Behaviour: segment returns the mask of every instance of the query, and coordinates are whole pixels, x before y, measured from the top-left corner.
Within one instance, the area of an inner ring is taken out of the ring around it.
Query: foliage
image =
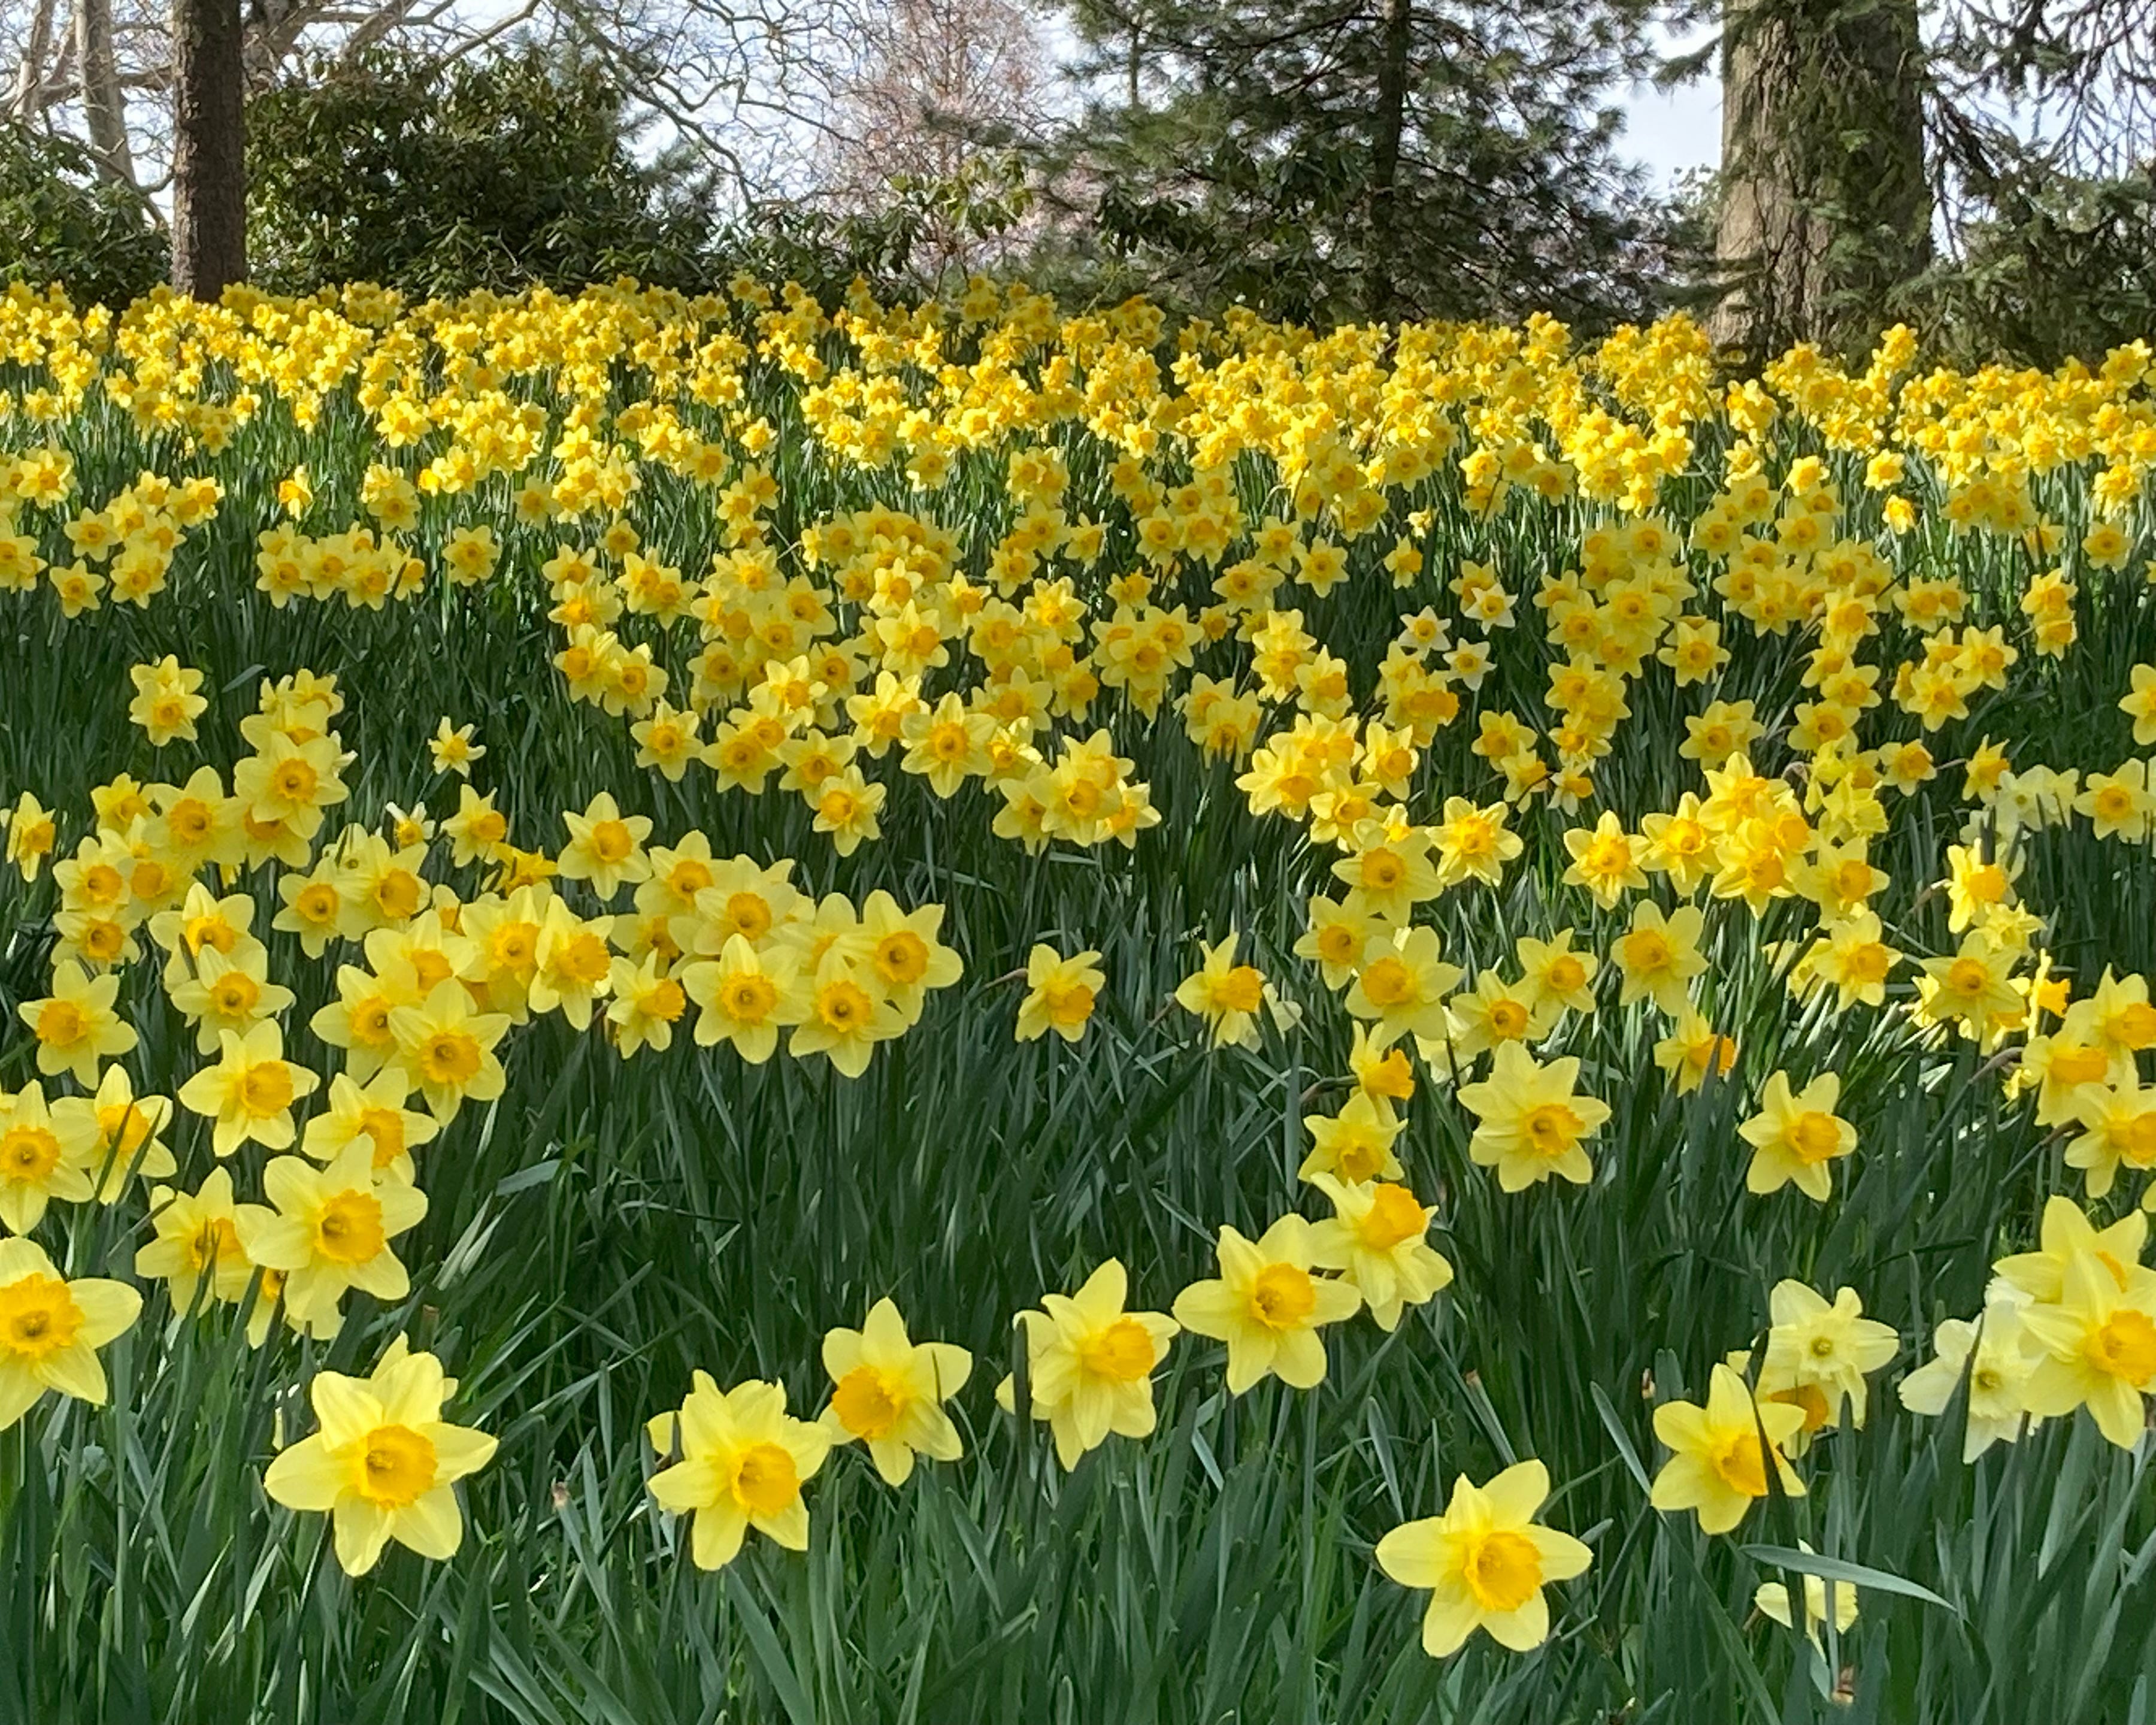
[[[2001,353],[2048,367],[2075,357],[2092,360],[2156,328],[2156,190],[2147,163],[2124,172],[2078,172],[2051,154],[1997,128],[1969,124],[1951,128],[1942,148],[1961,191],[1951,253],[1902,290],[1897,302],[1934,328],[1941,350],[1964,357]]]
[[[38,134],[10,122],[0,124],[0,280],[43,285],[62,281],[76,300],[118,307],[148,291],[166,274],[169,245],[142,196],[100,173],[85,148],[64,137]]]
[[[1540,308],[1599,327],[1666,304],[1687,239],[1614,153],[1617,116],[1605,104],[1620,80],[1639,71],[1635,13],[1629,7],[1300,0],[1292,4],[1092,0],[1075,8],[1091,74],[1120,95],[1092,103],[1061,137],[1050,185],[1075,216],[1065,243],[1118,282],[1165,292],[1204,308],[1238,301],[1273,316],[1325,322],[1344,316],[1514,316]]]
[[[621,87],[599,66],[526,49],[439,64],[378,51],[286,80],[249,104],[250,250],[263,282],[305,290],[346,280],[374,281],[423,296],[542,284],[566,287],[628,274],[655,285],[692,288],[708,280],[714,229],[704,187],[665,151],[651,162],[639,160]]]

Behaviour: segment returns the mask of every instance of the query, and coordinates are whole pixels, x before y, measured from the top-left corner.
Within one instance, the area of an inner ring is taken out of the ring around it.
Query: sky
[[[1671,90],[1658,90],[1650,84],[1635,85],[1623,104],[1626,124],[1620,149],[1645,165],[1658,186],[1667,190],[1687,171],[1712,167],[1717,161],[1720,144],[1721,105],[1718,80],[1706,77]]]
[[[1620,104],[1625,116],[1625,132],[1620,148],[1645,165],[1659,187],[1670,190],[1686,172],[1715,167],[1719,157],[1721,115],[1719,79],[1707,74],[1673,90],[1663,90],[1644,80],[1632,86]],[[1696,39],[1667,38],[1661,51],[1672,56],[1695,51],[1710,38],[1704,33]]]

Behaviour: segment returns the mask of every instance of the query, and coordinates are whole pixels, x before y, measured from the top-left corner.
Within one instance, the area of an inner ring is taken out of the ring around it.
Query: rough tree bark
[[[1925,158],[1922,52],[1915,0],[1726,0],[1724,13],[1722,179],[1716,250],[1728,286],[1710,323],[1717,341],[1758,355],[1797,340],[1840,347],[1865,340],[1885,319],[1887,297],[1930,261],[1932,203]]]
[[[1391,228],[1404,121],[1413,18],[1411,0],[1384,0],[1382,44],[1373,135],[1372,171],[1367,211],[1366,314],[1374,321],[1389,320],[1395,308],[1396,286],[1391,268]]]
[[[201,300],[214,300],[227,285],[245,279],[245,237],[243,31],[239,0],[173,0],[174,141],[172,197],[172,281],[175,288]]]

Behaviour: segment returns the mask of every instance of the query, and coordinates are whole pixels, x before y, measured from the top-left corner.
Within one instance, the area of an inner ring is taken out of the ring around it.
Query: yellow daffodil
[[[411,1085],[423,1095],[436,1119],[444,1124],[454,1119],[465,1101],[490,1102],[501,1096],[506,1077],[495,1050],[510,1026],[506,1015],[475,1011],[470,992],[458,982],[446,981],[435,985],[419,1003],[394,1005],[387,1021],[394,1043],[396,1062]]]
[[[178,1091],[177,1100],[184,1106],[213,1121],[213,1147],[218,1157],[228,1156],[250,1141],[274,1151],[290,1147],[296,1137],[292,1104],[313,1092],[320,1083],[316,1074],[285,1059],[282,1031],[274,1020],[265,1020],[239,1035],[228,1029],[219,1033],[218,1064],[198,1072]]]
[[[160,1186],[151,1190],[150,1220],[156,1237],[137,1250],[133,1266],[136,1276],[166,1281],[175,1312],[192,1310],[206,1283],[208,1300],[235,1304],[244,1298],[257,1268],[242,1245],[242,1229],[250,1231],[273,1218],[270,1210],[261,1205],[235,1204],[230,1173],[223,1166],[213,1168],[192,1194]]]
[[[141,1296],[126,1284],[99,1278],[64,1279],[43,1250],[28,1240],[0,1239],[0,1430],[13,1425],[49,1390],[98,1405],[107,1400],[107,1380],[96,1352],[131,1326],[141,1311]]]
[[[1325,1377],[1327,1358],[1317,1328],[1351,1317],[1362,1304],[1362,1294],[1352,1282],[1312,1276],[1315,1254],[1310,1223],[1290,1214],[1276,1220],[1254,1242],[1230,1226],[1223,1226],[1216,1249],[1221,1276],[1193,1283],[1178,1296],[1173,1308],[1176,1322],[1189,1332],[1224,1341],[1228,1348],[1227,1385],[1231,1394],[1241,1394],[1271,1374],[1294,1389],[1311,1389]]]
[[[115,1008],[121,979],[110,974],[92,979],[80,964],[69,960],[54,968],[52,996],[23,1003],[17,1010],[36,1041],[36,1063],[38,1072],[47,1078],[69,1073],[86,1089],[96,1086],[100,1063],[131,1053],[139,1042],[136,1031],[121,1019]]]
[[[2075,1251],[2064,1260],[2056,1299],[2033,1302],[2022,1312],[2023,1325],[2044,1353],[2024,1387],[2023,1398],[2029,1412],[2048,1417],[2061,1416],[2086,1406],[2106,1439],[2123,1448],[2133,1449],[2145,1433],[2145,1396],[2156,1387],[2156,1272],[2134,1264],[2119,1274],[2093,1251]]]
[[[1075,1044],[1084,1034],[1106,978],[1099,966],[1101,953],[1089,948],[1065,958],[1048,945],[1036,943],[1029,951],[1025,976],[1027,993],[1019,1007],[1015,1037],[1021,1042],[1034,1040],[1051,1029],[1065,1041]]]
[[[733,1561],[752,1526],[788,1550],[806,1550],[809,1521],[800,1489],[822,1466],[832,1442],[824,1427],[787,1414],[785,1390],[779,1384],[752,1380],[722,1393],[711,1376],[699,1370],[678,1413],[660,1414],[648,1423],[648,1436],[659,1454],[679,1458],[652,1476],[648,1487],[663,1509],[692,1517],[691,1554],[699,1568],[716,1569]]]
[[[1747,1189],[1755,1194],[1769,1194],[1793,1183],[1810,1199],[1824,1203],[1831,1194],[1831,1163],[1854,1153],[1858,1138],[1855,1127],[1834,1112],[1839,1096],[1840,1078],[1831,1072],[1817,1076],[1800,1091],[1792,1092],[1787,1074],[1779,1070],[1771,1075],[1762,1093],[1760,1111],[1739,1124],[1738,1135],[1754,1149],[1746,1175]]]
[[[1352,1184],[1328,1174],[1307,1176],[1333,1205],[1335,1216],[1311,1224],[1312,1267],[1336,1271],[1358,1291],[1373,1320],[1388,1332],[1396,1327],[1404,1308],[1425,1303],[1453,1281],[1453,1266],[1428,1244],[1427,1234],[1436,1209],[1422,1204],[1406,1185],[1388,1183]]]
[[[408,1077],[401,1067],[391,1066],[363,1086],[341,1072],[332,1076],[326,1109],[308,1122],[300,1147],[304,1153],[319,1163],[332,1163],[351,1147],[362,1146],[369,1152],[374,1168],[409,1183],[415,1178],[411,1151],[432,1141],[441,1129],[436,1118],[404,1107],[409,1091]]]
[[[486,748],[473,741],[475,727],[471,723],[455,727],[447,716],[441,718],[429,747],[436,772],[454,773],[461,778],[468,778],[470,767],[486,754]]]
[[[362,1575],[372,1569],[392,1540],[434,1561],[453,1556],[461,1543],[465,1525],[453,1485],[490,1462],[499,1441],[490,1435],[441,1420],[442,1405],[457,1389],[433,1353],[411,1351],[402,1335],[393,1340],[373,1372],[363,1379],[324,1369],[310,1384],[310,1398],[320,1429],[281,1450],[265,1471],[263,1487],[274,1501],[296,1512],[331,1515],[337,1562],[348,1575]]]
[[[1255,1048],[1259,1038],[1257,1014],[1268,1000],[1270,986],[1256,967],[1235,963],[1240,935],[1232,932],[1222,941],[1203,948],[1202,966],[1179,983],[1173,995],[1175,1004],[1206,1023],[1214,1049],[1234,1045]]]
[[[1127,1311],[1127,1282],[1122,1262],[1110,1258],[1096,1269],[1075,1295],[1046,1294],[1040,1310],[1020,1312],[1016,1321],[1026,1335],[1031,1417],[1050,1422],[1059,1461],[1067,1471],[1111,1434],[1139,1439],[1152,1435],[1157,1421],[1151,1380],[1180,1326],[1163,1313]],[[998,1386],[997,1400],[1007,1413],[1014,1410],[1014,1382],[1008,1375]]]
[[[0,1091],[0,1225],[16,1235],[26,1234],[38,1224],[53,1199],[83,1203],[95,1195],[96,1159],[102,1136],[95,1106],[81,1098],[59,1097],[49,1105],[40,1085],[33,1080],[18,1092]]]
[[[1478,1118],[1470,1144],[1471,1157],[1479,1164],[1496,1168],[1501,1189],[1514,1193],[1554,1175],[1579,1185],[1590,1181],[1594,1169],[1582,1142],[1611,1117],[1608,1104],[1574,1091],[1580,1061],[1569,1056],[1541,1065],[1518,1042],[1498,1046],[1488,1080],[1460,1087],[1460,1102]]]
[[[1829,1598],[1831,1592],[1833,1620],[1836,1634],[1846,1634],[1860,1615],[1856,1588],[1852,1583],[1808,1574],[1803,1578],[1804,1632],[1816,1648],[1821,1642],[1821,1628],[1829,1615]],[[1779,1580],[1761,1584],[1754,1593],[1754,1604],[1763,1615],[1785,1627],[1794,1627],[1792,1603],[1787,1584]],[[1799,1538],[1797,1548],[1806,1554],[1813,1554],[1813,1547]]]
[[[1964,1460],[1970,1462],[1995,1443],[2016,1441],[2023,1428],[2042,1423],[2027,1407],[2025,1387],[2041,1356],[2041,1348],[2022,1320],[2029,1297],[2008,1283],[1996,1282],[1988,1295],[1979,1322],[1948,1319],[1935,1329],[1933,1358],[1902,1379],[1897,1388],[1900,1400],[1912,1413],[1936,1417],[1943,1414],[1965,1384],[1968,1387]]]
[[[942,1404],[963,1388],[972,1371],[972,1355],[947,1343],[912,1343],[896,1306],[886,1297],[870,1308],[862,1329],[834,1328],[826,1333],[822,1348],[823,1362],[834,1387],[820,1424],[834,1445],[863,1440],[880,1475],[894,1487],[906,1482],[918,1455],[944,1461],[957,1461],[963,1452],[961,1440]]]
[[[1613,943],[1612,956],[1621,974],[1620,1006],[1645,998],[1672,1019],[1681,1015],[1688,1004],[1691,982],[1707,968],[1707,959],[1697,950],[1705,922],[1701,911],[1687,905],[1666,916],[1652,901],[1642,900],[1635,906],[1629,929]]]
[[[1449,1657],[1480,1629],[1507,1649],[1522,1652],[1542,1644],[1549,1635],[1549,1611],[1543,1589],[1548,1583],[1570,1579],[1585,1572],[1593,1560],[1589,1547],[1568,1534],[1540,1525],[1536,1519],[1551,1490],[1544,1464],[1530,1459],[1506,1469],[1480,1486],[1460,1475],[1443,1516],[1402,1524],[1385,1535],[1376,1546],[1376,1561],[1387,1575],[1404,1586],[1431,1592],[1421,1631],[1424,1648],[1432,1657]]]
[[[303,1322],[336,1312],[346,1290],[355,1287],[383,1302],[401,1300],[409,1290],[409,1276],[389,1242],[422,1220],[428,1208],[424,1194],[391,1173],[377,1178],[372,1143],[352,1143],[326,1167],[318,1168],[296,1156],[277,1157],[264,1169],[263,1187],[275,1212],[240,1225],[241,1245],[253,1262],[284,1273],[284,1299],[294,1320]]]
[[[1757,1401],[1741,1376],[1727,1364],[1714,1366],[1706,1406],[1675,1399],[1656,1408],[1653,1422],[1656,1436],[1673,1453],[1654,1479],[1650,1497],[1654,1507],[1665,1512],[1693,1510],[1704,1532],[1720,1535],[1734,1528],[1755,1502],[1768,1495],[1770,1471],[1784,1496],[1803,1496],[1805,1489],[1783,1455],[1781,1447],[1804,1423],[1804,1411],[1789,1404]]]
[[[1806,1417],[1797,1440],[1837,1424],[1845,1406],[1853,1426],[1862,1428],[1867,1410],[1866,1376],[1889,1363],[1899,1350],[1899,1338],[1892,1327],[1862,1317],[1862,1302],[1852,1288],[1840,1288],[1831,1303],[1801,1281],[1785,1278],[1771,1290],[1768,1343],[1754,1394],[1763,1401],[1788,1400],[1802,1408]],[[1800,1440],[1785,1446],[1792,1455],[1801,1454]]]

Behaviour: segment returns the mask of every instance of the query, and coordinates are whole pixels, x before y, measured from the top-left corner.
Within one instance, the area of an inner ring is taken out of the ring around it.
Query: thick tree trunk
[[[1410,48],[1413,28],[1412,0],[1385,0],[1375,110],[1373,117],[1372,171],[1366,218],[1365,312],[1373,320],[1389,320],[1395,311],[1396,290],[1391,264],[1393,214],[1404,122]]]
[[[1799,339],[1838,347],[1864,341],[1887,319],[1888,297],[1929,262],[1931,207],[1923,136],[1923,64],[1915,0],[1727,0],[1724,14],[1722,179],[1716,251],[1727,287],[1710,324],[1717,340],[1758,356]]]
[[[172,275],[173,286],[200,300],[214,300],[228,285],[245,279],[245,238],[243,34],[239,0],[173,0],[174,116]]]
[[[132,183],[133,173],[122,99],[114,58],[110,0],[76,0],[75,24],[76,50],[85,125],[91,147],[103,171],[114,178]]]

